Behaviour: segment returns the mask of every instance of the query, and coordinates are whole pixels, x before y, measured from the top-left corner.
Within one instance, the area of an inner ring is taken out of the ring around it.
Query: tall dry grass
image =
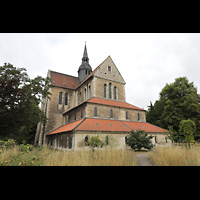
[[[116,149],[112,148],[108,149],[97,149],[94,151],[91,149],[86,150],[68,151],[65,152],[60,150],[56,150],[50,149],[46,147],[38,148],[34,148],[29,152],[21,152],[18,146],[14,146],[16,147],[10,149],[6,149],[0,153],[0,165],[13,166],[21,166],[25,165],[32,166],[36,165],[39,166],[135,166],[137,162],[136,161],[135,153],[132,151],[124,149]]]
[[[133,151],[113,149],[98,149],[94,151],[90,150],[69,151],[66,152],[53,150],[45,159],[42,165],[47,166],[135,166],[136,164],[136,160],[135,155]]]
[[[1,149],[0,152],[1,150],[0,155],[0,162],[5,162],[9,160],[12,155],[17,155],[19,152],[19,147],[17,146],[13,146],[15,147],[5,150],[4,149],[3,153]]]
[[[162,147],[153,149],[153,151],[149,152],[149,156],[151,161],[153,162],[155,166],[199,166],[200,164],[200,148],[199,146],[195,146],[190,149],[179,147],[181,146],[177,146],[175,147]]]

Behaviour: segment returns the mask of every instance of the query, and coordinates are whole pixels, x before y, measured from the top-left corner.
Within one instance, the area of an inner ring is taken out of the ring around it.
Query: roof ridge
[[[86,116],[83,120],[81,119],[82,120],[77,126],[72,129],[73,130],[74,130],[82,124],[86,119]]]

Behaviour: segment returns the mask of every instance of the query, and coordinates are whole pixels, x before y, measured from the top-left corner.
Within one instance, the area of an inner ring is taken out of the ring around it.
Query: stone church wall
[[[109,147],[126,148],[126,139],[129,135],[131,133],[123,132],[103,132],[97,131],[99,132],[93,131],[78,131],[74,132],[70,131],[71,132],[61,133],[57,134],[48,136],[47,143],[48,146],[55,149],[65,150],[70,149],[76,149],[74,150],[82,149],[87,147],[86,142],[86,136],[89,140],[92,137],[97,136],[106,144],[106,140],[109,143],[104,147],[109,146]],[[171,144],[171,140],[167,139],[167,135],[163,133],[148,133],[148,135],[152,135],[153,136],[152,140],[152,144],[154,144],[156,148],[157,147],[164,146],[170,146]]]
[[[87,103],[87,113],[86,117],[96,117],[94,116],[94,112],[95,106],[97,109],[97,118],[113,119],[119,120],[123,120],[138,121],[138,112],[140,116],[140,122],[146,122],[145,111],[136,110],[123,108],[119,108],[119,107],[103,105],[99,104],[91,103]],[[113,117],[111,118],[111,108],[113,112]],[[126,119],[126,112],[128,112],[128,119]]]
[[[95,89],[95,93],[94,96],[97,97],[104,98],[104,84],[106,84],[106,98],[109,99],[109,83],[113,84],[111,86],[111,99],[115,100],[114,97],[114,87],[116,87],[117,88],[116,93],[116,98],[117,96],[116,100],[125,101],[126,101],[125,92],[125,85],[121,83],[120,83],[105,79],[96,77],[94,77],[94,81],[95,85],[94,84]]]
[[[53,87],[51,90],[52,96],[51,94],[50,99],[47,106],[47,120],[45,132],[49,132],[54,129],[62,125],[63,123],[62,114],[65,110],[66,111],[74,106],[74,94],[73,96],[74,91],[69,89],[61,88],[57,87]],[[65,105],[65,93],[68,93],[68,105]],[[59,95],[61,91],[62,93],[62,104],[59,104]]]
[[[90,139],[90,138],[98,135],[100,139],[104,142],[106,141],[106,136],[108,141],[108,146],[113,147],[122,148],[126,147],[125,141],[125,137],[126,137],[130,134],[126,132],[105,132],[85,131],[77,131],[74,136],[75,138],[75,144],[74,148],[77,149],[85,148],[86,146],[86,144],[85,139],[87,135],[88,139]]]

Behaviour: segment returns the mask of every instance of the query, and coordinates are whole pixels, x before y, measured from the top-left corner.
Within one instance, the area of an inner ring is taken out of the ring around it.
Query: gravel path
[[[136,153],[137,162],[138,166],[155,166],[153,164],[149,159],[148,153]]]

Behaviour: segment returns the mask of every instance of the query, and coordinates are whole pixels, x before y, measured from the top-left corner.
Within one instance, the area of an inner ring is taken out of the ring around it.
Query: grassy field
[[[179,147],[181,146],[177,146],[175,147],[162,147],[153,149],[152,151],[148,153],[149,155],[150,160],[154,163],[155,166],[199,166],[200,164],[200,147],[198,146],[194,146],[190,149]]]
[[[40,148],[32,148],[31,151],[21,151],[18,146],[13,147],[15,148],[6,149],[0,153],[0,165],[3,166],[135,166],[136,162],[135,153],[129,150],[107,149],[98,149],[94,151],[90,150],[68,151],[65,152],[57,150],[50,149],[46,147]]]

